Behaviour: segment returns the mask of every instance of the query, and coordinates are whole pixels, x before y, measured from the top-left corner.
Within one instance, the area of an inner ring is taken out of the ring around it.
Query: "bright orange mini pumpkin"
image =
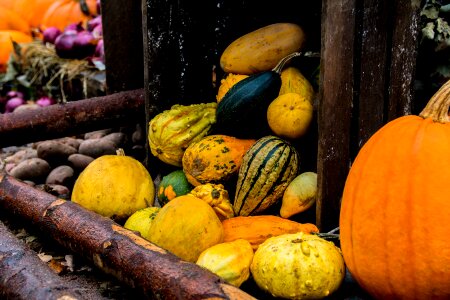
[[[82,22],[83,23],[87,22],[93,16],[97,14],[96,7],[96,0],[57,0],[51,5],[45,13],[42,19],[42,27],[45,28],[54,26],[61,30],[62,30],[69,24]],[[83,12],[82,7],[86,4],[87,11]]]
[[[30,33],[30,28],[26,20],[20,15],[14,11],[9,9],[3,8],[0,7],[0,30],[13,30],[22,32],[27,34]]]
[[[36,28],[40,26],[42,19],[48,8],[56,1],[52,0],[17,0],[15,1],[10,1],[14,3],[12,8],[16,13],[21,14],[28,23],[31,28]]]
[[[448,112],[450,104],[450,80],[434,95],[419,116],[411,115],[398,118],[388,123],[372,136],[359,152],[346,180],[342,201],[340,220],[340,240],[344,258],[350,272],[360,285],[376,299],[450,299],[450,247],[448,227],[450,212],[450,126]]]

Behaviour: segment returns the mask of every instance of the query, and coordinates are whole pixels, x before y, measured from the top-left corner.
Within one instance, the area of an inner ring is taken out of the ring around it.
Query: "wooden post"
[[[109,1],[101,0],[101,6],[105,55],[107,93],[110,94],[122,91],[138,89],[143,87],[143,51],[141,13],[141,1],[137,0],[119,0]]]
[[[319,189],[316,214],[317,224],[323,232],[337,227],[339,223],[340,200],[351,163],[364,143],[383,125],[388,121],[411,112],[412,100],[414,96],[412,88],[417,55],[418,19],[421,5],[420,1],[414,0],[379,1],[371,0],[358,1],[354,0],[344,0],[338,1],[322,0],[322,23],[321,76],[319,114],[318,177]]]

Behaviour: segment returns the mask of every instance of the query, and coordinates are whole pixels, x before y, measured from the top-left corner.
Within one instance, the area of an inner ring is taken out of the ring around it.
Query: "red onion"
[[[58,56],[62,58],[75,58],[76,54],[75,50],[74,49],[74,42],[77,36],[77,32],[73,30],[69,30],[64,32],[56,38],[55,43],[55,49]]]
[[[78,58],[85,58],[85,57],[94,55],[94,54],[98,40],[94,38],[94,37],[91,32],[87,31],[83,31],[78,33],[75,39],[73,44],[73,48],[76,53]]]
[[[77,32],[83,31],[84,29],[82,25],[82,22],[78,22],[80,23],[74,23],[70,24],[65,27],[64,32],[74,30]]]
[[[50,27],[46,29],[45,29],[43,33],[43,42],[45,43],[49,43],[54,44],[56,39],[61,33],[61,32],[58,28],[54,27]]]
[[[87,28],[90,32],[91,31],[97,26],[102,24],[102,17],[103,16],[99,15],[94,18],[88,21],[87,24]]]
[[[93,37],[99,39],[97,38],[101,38],[103,35],[102,28],[102,24],[97,25],[94,29],[93,27],[92,33]]]
[[[100,39],[97,44],[95,51],[94,56],[95,57],[101,58],[101,60],[104,60],[104,44],[103,39]]]
[[[6,95],[7,99],[16,98],[16,97],[19,98],[24,98],[24,96],[22,92],[16,91],[9,91]]]
[[[51,98],[45,96],[40,98],[36,101],[36,104],[42,107],[50,106],[51,105],[55,104],[55,100]]]
[[[21,98],[17,97],[16,97],[8,100],[5,106],[5,113],[9,113],[12,112],[18,107],[24,104],[25,104],[25,100]]]

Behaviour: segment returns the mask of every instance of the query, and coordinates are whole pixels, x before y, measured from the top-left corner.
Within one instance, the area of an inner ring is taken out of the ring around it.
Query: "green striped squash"
[[[234,202],[233,207],[236,215],[245,216],[259,214],[281,199],[284,192],[290,182],[298,175],[299,167],[299,155],[296,149],[288,142],[275,136],[265,136],[257,141],[245,154],[239,171]]]

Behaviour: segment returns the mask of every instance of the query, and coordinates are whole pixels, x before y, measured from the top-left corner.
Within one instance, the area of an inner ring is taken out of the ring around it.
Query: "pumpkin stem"
[[[284,67],[285,63],[291,59],[291,58],[296,57],[302,55],[302,53],[300,52],[294,52],[290,54],[281,59],[278,63],[272,70],[273,71],[279,74],[281,74],[281,72]]]
[[[419,115],[424,118],[432,118],[434,122],[446,123],[450,122],[449,115],[448,116],[450,104],[450,80],[443,85],[441,87],[432,97],[429,101],[426,106]]]
[[[87,4],[86,0],[80,0],[79,2],[82,13],[87,16],[91,16],[91,14],[89,10],[88,4]]]
[[[124,149],[120,148],[119,147],[116,151],[116,155],[121,156],[125,156],[125,154]]]

